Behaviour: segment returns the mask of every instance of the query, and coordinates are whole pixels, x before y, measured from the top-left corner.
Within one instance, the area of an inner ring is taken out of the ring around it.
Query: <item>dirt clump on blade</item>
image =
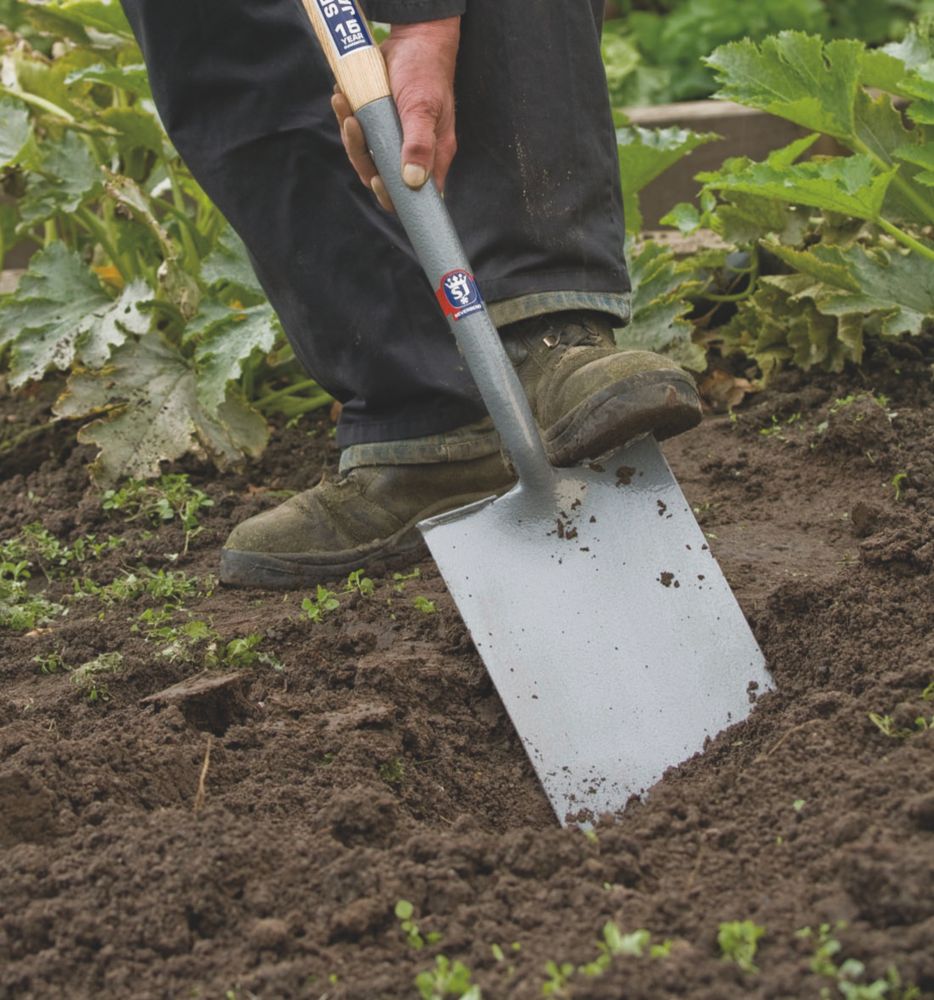
[[[778,684],[752,714],[592,833],[559,829],[443,583],[428,560],[403,572],[332,582],[331,594],[225,592],[212,581],[218,549],[233,524],[311,483],[336,457],[326,429],[280,432],[259,467],[220,478],[193,463],[178,469],[214,503],[198,511],[198,530],[105,509],[86,477],[87,450],[50,444],[12,463],[0,483],[0,545],[38,522],[75,556],[46,556],[28,586],[57,607],[28,628],[0,632],[0,996],[314,998],[458,997],[475,984],[486,998],[706,998],[842,996],[841,984],[896,998],[934,994],[934,686],[934,403],[928,361],[894,375],[881,363],[864,378],[782,376],[735,416],[711,416],[699,429],[666,444],[666,453],[759,639]]]

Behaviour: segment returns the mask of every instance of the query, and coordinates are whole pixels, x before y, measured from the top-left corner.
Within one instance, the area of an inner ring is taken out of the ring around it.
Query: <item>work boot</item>
[[[672,360],[645,350],[618,350],[610,320],[597,313],[559,313],[515,323],[504,329],[503,343],[517,370],[542,434],[549,460],[555,466],[569,466],[586,459],[593,459],[650,433],[660,441],[696,426],[703,416],[695,381]]]
[[[504,492],[515,480],[499,453],[470,460],[411,465],[360,466],[337,478],[324,478],[313,488],[298,494],[279,506],[248,519],[233,530],[221,553],[220,582],[235,586],[274,589],[289,589],[341,578],[361,568],[374,572],[413,564],[428,553],[416,525],[425,518]]]

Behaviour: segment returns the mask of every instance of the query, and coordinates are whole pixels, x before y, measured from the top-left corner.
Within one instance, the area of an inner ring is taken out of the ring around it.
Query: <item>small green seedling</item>
[[[433,614],[437,612],[437,606],[434,601],[420,595],[414,598],[413,605],[415,609],[424,614]]]
[[[733,962],[746,973],[757,973],[758,969],[754,963],[759,941],[766,932],[766,929],[749,920],[720,923],[717,941],[724,960]]]
[[[349,574],[345,587],[345,591],[359,593],[363,596],[371,596],[375,590],[375,584],[373,580],[365,576],[362,568]]]
[[[413,950],[421,950],[428,944],[434,944],[441,940],[441,935],[437,932],[429,932],[423,937],[417,923],[413,920],[414,906],[409,900],[400,899],[396,904],[394,912],[400,923],[400,928],[405,936],[408,944]]]
[[[909,473],[902,471],[895,474],[889,483],[893,488],[895,492],[895,498],[896,502],[901,501],[903,494],[903,488],[909,480]]]
[[[472,973],[461,961],[451,962],[445,955],[438,955],[433,968],[420,973],[415,978],[415,984],[422,1000],[444,1000],[449,996],[457,1000],[482,1000],[482,994],[479,987],[471,984]]]
[[[284,670],[284,664],[272,654],[260,651],[259,647],[263,640],[261,635],[255,633],[241,638],[236,638],[228,642],[224,648],[222,659],[225,666],[236,668],[248,668],[258,663],[266,665],[279,672]]]
[[[302,608],[310,621],[318,623],[341,606],[336,594],[320,584],[316,587],[316,594],[314,598],[305,598],[302,603]]]
[[[397,593],[402,593],[405,589],[407,582],[418,579],[422,576],[420,570],[418,567],[405,574],[398,572],[393,573],[394,589]]]
[[[810,963],[810,970],[817,975],[833,980],[837,988],[837,994],[847,1000],[920,1000],[921,992],[917,986],[905,986],[896,967],[891,965],[886,972],[885,978],[869,983],[859,983],[866,971],[864,963],[856,959],[844,958],[838,965],[837,957],[842,953],[842,945],[833,933],[847,928],[846,922],[839,922],[833,927],[827,923],[821,924],[816,931],[808,925],[795,933],[800,940],[814,940],[814,950]],[[820,993],[821,1000],[830,1000],[832,995],[829,988],[825,986]]]
[[[106,491],[102,500],[103,510],[122,512],[127,522],[143,517],[153,526],[163,523],[168,523],[178,518],[185,532],[184,553],[188,551],[190,540],[202,530],[198,516],[201,511],[212,506],[213,502],[204,491],[191,486],[188,476],[184,474],[166,474],[154,483],[131,479],[126,481],[120,489]]]
[[[798,799],[793,802],[793,808],[796,813],[801,813],[801,812],[806,804],[806,800],[802,799]]]
[[[566,962],[560,964],[553,961],[547,961],[545,968],[547,979],[542,986],[542,995],[547,997],[561,994],[576,971],[574,964]]]
[[[44,656],[38,655],[33,657],[33,662],[36,663],[41,674],[46,675],[53,675],[62,672],[70,672],[71,668],[64,660],[60,653],[51,653]]]
[[[389,785],[394,787],[403,785],[405,778],[405,766],[403,761],[400,757],[396,757],[391,760],[380,765],[378,771],[380,779]]]
[[[110,693],[107,684],[102,678],[111,675],[118,675],[123,670],[123,655],[118,652],[104,653],[74,669],[70,676],[71,681],[89,702],[109,701]]]

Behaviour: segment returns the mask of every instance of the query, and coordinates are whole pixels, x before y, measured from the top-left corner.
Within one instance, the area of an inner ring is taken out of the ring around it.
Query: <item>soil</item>
[[[934,717],[934,702],[921,696],[934,679],[934,394],[931,341],[872,350],[862,372],[836,376],[782,375],[730,417],[711,415],[698,429],[666,444],[665,451],[767,656],[778,690],[759,699],[754,713],[591,834],[559,829],[457,612],[429,560],[409,582],[376,575],[374,595],[342,594],[340,609],[314,624],[301,611],[306,594],[239,592],[209,587],[219,547],[233,524],[311,483],[337,457],[325,424],[279,432],[261,464],[221,477],[192,461],[182,469],[214,499],[186,553],[179,523],[155,527],[103,510],[85,472],[91,454],[61,431],[36,433],[5,458],[0,483],[0,539],[37,520],[66,543],[86,534],[122,537],[122,545],[79,570],[103,584],[141,565],[198,576],[204,593],[173,613],[172,624],[206,620],[226,640],[257,633],[276,662],[205,667],[205,642],[173,661],[133,626],[155,598],[105,605],[96,597],[66,602],[69,579],[48,585],[68,612],[28,634],[0,633],[0,998],[399,998],[419,996],[413,978],[441,953],[468,966],[486,998],[542,997],[546,963],[592,963],[605,922],[673,942],[667,957],[617,956],[601,977],[572,973],[558,996],[578,998],[792,998],[842,995],[833,979],[812,970],[815,943],[795,933],[824,924],[841,946],[832,961],[860,960],[868,984],[896,968],[904,986],[870,994],[898,998],[909,983],[934,997],[934,730],[914,720]],[[73,667],[107,651],[123,654],[123,670],[107,679],[109,697],[90,701],[65,672],[42,674],[33,658],[57,653]],[[746,919],[765,927],[752,972],[720,957],[719,924]],[[424,948],[413,948],[393,911],[399,899],[411,901]],[[415,595],[435,601],[435,614],[415,609]],[[887,736],[868,715],[889,716]],[[37,399],[24,426],[37,426]],[[4,415],[20,404],[0,398]]]

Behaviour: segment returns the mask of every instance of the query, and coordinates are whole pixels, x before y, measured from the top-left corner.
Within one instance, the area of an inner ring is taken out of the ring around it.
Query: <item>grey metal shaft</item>
[[[445,276],[459,268],[473,273],[444,203],[431,180],[419,192],[409,188],[401,179],[402,128],[392,98],[384,98],[359,108],[356,115],[364,131],[371,153],[417,256],[433,288],[438,289]],[[543,484],[551,478],[552,470],[545,453],[537,426],[524,391],[487,311],[483,308],[459,319],[449,318],[449,324],[520,481],[530,485]]]

